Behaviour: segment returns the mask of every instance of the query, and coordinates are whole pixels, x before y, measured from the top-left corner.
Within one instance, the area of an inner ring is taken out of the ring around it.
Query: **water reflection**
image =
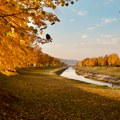
[[[120,88],[120,86],[118,85],[114,85],[110,83],[105,82],[97,81],[90,79],[84,77],[80,75],[78,75],[75,73],[75,69],[74,69],[71,67],[70,67],[64,71],[61,75],[61,76],[73,79],[86,82],[87,83],[89,83],[99,85],[111,87],[118,88]]]

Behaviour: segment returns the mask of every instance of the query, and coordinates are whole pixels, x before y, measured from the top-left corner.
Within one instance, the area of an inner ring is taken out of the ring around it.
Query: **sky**
[[[53,42],[51,43],[45,44],[41,46],[43,51],[44,52],[50,55],[58,58],[69,59],[81,60],[88,57],[92,57],[105,56],[106,54],[117,53],[120,57],[120,0],[79,0],[79,1],[74,4],[75,5],[71,5],[68,7],[60,7],[55,11],[56,15],[60,18],[61,22],[57,23],[53,26],[49,26],[45,33],[49,33],[52,37],[53,38]]]

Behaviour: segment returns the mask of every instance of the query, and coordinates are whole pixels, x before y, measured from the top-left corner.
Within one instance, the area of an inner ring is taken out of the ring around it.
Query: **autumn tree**
[[[105,66],[105,61],[104,56],[103,58],[102,56],[98,58],[98,66]]]
[[[119,60],[119,59],[118,55],[114,53],[114,54],[109,55],[108,58],[108,65],[111,66],[116,66]]]
[[[108,55],[105,55],[104,58],[104,66],[108,66]]]
[[[115,54],[108,55],[110,56],[107,55],[103,57],[103,56],[96,58],[87,58],[83,60],[78,62],[76,65],[76,67],[88,66],[89,67],[99,66],[104,67],[108,66],[112,67],[116,66],[114,67],[119,67],[120,65],[120,59],[118,55],[114,53]]]
[[[51,36],[47,33],[46,38],[41,38],[40,34],[42,34],[47,27],[48,22],[52,25],[56,24],[54,23],[56,22],[60,22],[60,21],[56,15],[52,13],[47,11],[47,8],[54,10],[60,5],[63,6],[68,6],[70,2],[72,5],[74,2],[70,0],[0,0],[0,71],[3,71],[13,69],[16,67],[23,67],[27,65],[36,63],[38,58],[37,53],[35,53],[34,48],[31,48],[31,43],[35,42],[37,43],[33,46],[35,47],[42,43],[46,43],[51,42]]]

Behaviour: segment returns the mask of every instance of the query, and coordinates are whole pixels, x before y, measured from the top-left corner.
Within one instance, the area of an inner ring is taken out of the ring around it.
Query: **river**
[[[70,67],[64,71],[61,75],[61,76],[75,80],[83,81],[84,82],[98,85],[111,87],[116,88],[120,88],[120,85],[114,85],[110,83],[106,82],[99,81],[86,78],[80,75],[77,75],[74,68],[72,67]]]

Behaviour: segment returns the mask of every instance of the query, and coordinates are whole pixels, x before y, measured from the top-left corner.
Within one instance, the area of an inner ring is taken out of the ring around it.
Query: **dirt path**
[[[118,120],[120,111],[120,91],[116,89],[112,89],[104,87],[99,87],[95,85],[86,84],[82,82],[75,81],[61,77],[58,76],[54,74],[49,75],[48,73],[52,70],[46,70],[46,74],[44,74],[43,70],[35,69],[34,70],[30,70],[24,71],[18,76],[6,77],[1,75],[0,78],[0,120]]]

